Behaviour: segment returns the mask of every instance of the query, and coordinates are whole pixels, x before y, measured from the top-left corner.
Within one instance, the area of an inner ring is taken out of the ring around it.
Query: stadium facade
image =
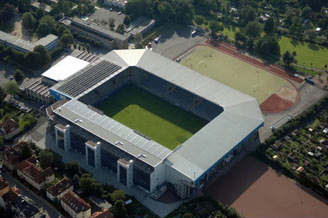
[[[66,151],[79,152],[85,155],[87,163],[95,168],[104,167],[116,173],[118,181],[127,186],[137,186],[148,192],[152,192],[165,183],[170,185],[183,200],[200,189],[237,153],[247,146],[249,141],[258,136],[258,130],[263,124],[263,118],[256,99],[191,70],[148,50],[114,50],[98,60],[88,65],[75,74],[51,87],[50,92],[57,102],[47,109],[51,128],[56,138],[57,146]],[[94,107],[113,93],[129,84],[133,84],[153,94],[166,101],[209,121],[209,123],[172,151],[148,137],[116,121]]]

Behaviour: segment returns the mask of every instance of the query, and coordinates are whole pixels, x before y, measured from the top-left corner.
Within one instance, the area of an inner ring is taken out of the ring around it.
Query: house
[[[0,207],[4,207],[5,206],[5,202],[4,201],[3,196],[9,192],[9,186],[7,182],[1,177],[0,178]]]
[[[0,125],[0,131],[3,136],[5,140],[9,140],[19,133],[19,123],[12,119],[7,119],[1,124]]]
[[[23,161],[18,165],[17,172],[18,176],[22,178],[32,186],[36,189],[40,191],[45,185],[54,181],[54,173],[51,167],[44,169],[36,165],[37,163],[36,159],[32,157],[28,159]]]
[[[40,208],[38,208],[34,202],[30,199],[25,196],[21,195],[18,189],[14,187],[9,189],[9,191],[5,194],[3,198],[6,204],[5,204],[7,208],[11,210],[14,214],[14,217],[18,218],[22,217],[27,218],[37,218],[46,217],[42,212]]]
[[[54,201],[55,199],[59,200],[69,191],[73,191],[73,185],[71,180],[65,177],[57,183],[49,187],[46,191],[47,196],[50,200]]]
[[[29,145],[25,142],[19,142],[13,146],[7,146],[1,154],[2,162],[5,167],[9,170],[12,171],[16,170],[18,165],[20,161],[19,160],[20,152],[23,147]]]
[[[89,218],[113,218],[113,216],[109,209],[104,209],[104,210],[93,213],[91,217]]]
[[[61,199],[61,205],[62,207],[71,217],[76,218],[90,218],[91,214],[91,208],[89,204],[87,203],[81,198],[73,192],[72,191],[68,191]]]

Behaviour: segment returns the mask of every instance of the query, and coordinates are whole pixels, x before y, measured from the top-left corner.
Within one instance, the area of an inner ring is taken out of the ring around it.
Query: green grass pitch
[[[151,94],[136,86],[131,85],[124,88],[115,93],[103,102],[96,106],[108,116],[132,129],[136,130],[150,137],[155,141],[172,150],[180,144],[184,142],[209,122],[193,114],[175,106]]]
[[[278,91],[288,82],[282,78],[240,60],[217,50],[206,46],[197,46],[190,55],[187,55],[181,62],[181,64],[186,66],[191,69],[204,75],[223,83],[224,84],[256,98],[259,104]]]

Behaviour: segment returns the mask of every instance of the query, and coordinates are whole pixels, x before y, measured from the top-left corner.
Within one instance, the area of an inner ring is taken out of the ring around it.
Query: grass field
[[[177,146],[182,143],[207,124],[207,121],[181,109],[135,86],[128,86],[112,95],[108,99],[96,106],[98,108],[103,111],[106,115],[123,124],[150,137],[155,141],[170,149],[173,149]]]
[[[290,38],[285,37],[281,37],[280,41],[279,39],[279,44],[281,49],[281,53],[282,55],[285,51],[289,51],[291,52],[296,51],[297,55],[296,59],[298,60],[298,64],[310,67],[325,69],[324,65],[328,64],[328,48],[317,45],[310,43],[302,42],[290,39]]]
[[[231,87],[256,98],[259,103],[261,103],[270,96],[275,93],[286,84],[286,80],[283,79],[268,72],[254,66],[246,63],[238,59],[206,46],[197,46],[192,53],[181,61],[182,64],[192,69]]]
[[[328,48],[318,45],[311,43],[294,40],[288,37],[282,36],[279,41],[279,43],[281,50],[281,56],[287,51],[291,52],[296,51],[298,64],[309,67],[324,69],[327,69],[323,66],[328,65]],[[223,24],[224,26],[223,34],[228,36],[230,39],[234,40],[235,33],[240,29],[231,25]],[[313,71],[312,75],[317,73]]]

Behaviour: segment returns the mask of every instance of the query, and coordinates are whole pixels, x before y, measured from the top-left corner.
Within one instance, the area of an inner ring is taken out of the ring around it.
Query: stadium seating
[[[168,93],[165,98],[171,102],[173,101],[174,104],[178,104],[181,107],[186,110],[190,110],[191,106],[192,108],[194,97],[195,99],[195,95],[185,90],[178,87],[176,87],[173,91],[169,92]]]
[[[192,112],[199,116],[200,116],[208,120],[211,120],[220,114],[223,110],[220,106],[216,105],[215,104],[208,101],[203,100],[200,104],[194,105],[194,106],[191,111]]]
[[[154,94],[159,95],[157,96],[162,96],[166,93],[166,89],[168,85],[168,82],[165,81],[160,79],[155,76],[148,74],[141,80],[142,81],[138,84],[142,87]]]

